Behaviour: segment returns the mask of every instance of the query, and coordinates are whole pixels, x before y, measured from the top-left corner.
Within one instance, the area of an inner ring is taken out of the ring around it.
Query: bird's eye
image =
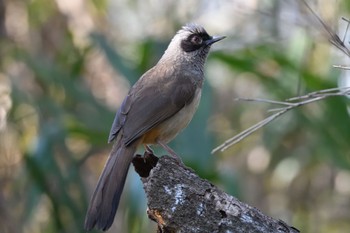
[[[193,36],[191,39],[191,42],[196,45],[198,45],[202,44],[203,41],[201,37],[197,36]]]

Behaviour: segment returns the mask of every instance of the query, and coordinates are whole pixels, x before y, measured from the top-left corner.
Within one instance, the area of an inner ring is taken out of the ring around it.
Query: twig
[[[343,20],[347,22],[347,25],[346,30],[343,37],[343,41],[342,39],[343,43],[344,43],[349,27],[350,23],[350,21],[344,17],[342,17],[342,21]]]
[[[262,127],[269,123],[273,120],[279,116],[283,114],[289,110],[293,108],[293,106],[288,106],[282,110],[268,117],[254,125],[247,129],[243,131],[237,135],[225,141],[224,143],[217,147],[213,149],[211,153],[213,154],[217,152],[217,151],[221,151],[222,152],[231,146],[237,143],[245,138]]]
[[[328,34],[330,43],[332,44],[348,56],[350,57],[350,51],[336,33],[324,22],[317,14],[309,5],[305,0],[302,0],[302,1],[305,5],[320,23]]]
[[[327,89],[315,92],[309,93],[307,95],[290,98],[286,102],[282,101],[277,101],[264,99],[244,98],[237,98],[237,100],[251,101],[255,101],[268,103],[279,104],[285,105],[286,107],[279,108],[275,109],[268,110],[277,112],[269,116],[261,121],[229,139],[219,146],[213,149],[211,153],[213,154],[219,151],[223,151],[244,139],[244,138],[248,136],[269,123],[287,112],[295,108],[311,103],[322,100],[329,97],[340,96],[345,96],[350,94],[350,86],[345,88],[335,88]],[[298,100],[300,102],[292,102]]]
[[[350,67],[349,66],[337,65],[333,65],[334,68],[337,68],[345,70],[350,70]]]
[[[255,98],[247,98],[239,97],[234,100],[239,101],[244,101],[259,102],[268,103],[284,105],[290,106],[294,104],[293,103],[280,101],[271,100],[267,99]]]
[[[286,100],[287,101],[295,101],[303,99],[308,99],[314,97],[326,95],[330,95],[335,94],[335,96],[342,95],[346,95],[350,94],[350,87],[336,87],[338,88],[333,88],[321,90],[309,93],[305,95],[301,96],[293,97]]]

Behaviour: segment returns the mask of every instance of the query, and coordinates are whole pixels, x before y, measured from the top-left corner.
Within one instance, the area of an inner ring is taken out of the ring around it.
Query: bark
[[[158,233],[211,233],[258,232],[281,233],[289,232],[294,233],[300,232],[295,228],[290,226],[281,220],[274,219],[264,214],[259,210],[240,201],[236,198],[227,194],[209,182],[197,176],[194,171],[187,167],[180,161],[168,156],[164,156],[159,159],[152,154],[146,152],[143,158],[138,154],[133,161],[135,169],[141,177],[148,201],[148,208],[147,213],[150,219],[158,223]]]

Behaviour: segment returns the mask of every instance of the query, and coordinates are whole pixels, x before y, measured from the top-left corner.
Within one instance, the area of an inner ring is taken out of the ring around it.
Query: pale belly
[[[182,131],[189,123],[192,119],[198,107],[200,101],[201,95],[201,88],[197,88],[193,101],[188,105],[183,108],[177,113],[173,116],[156,127],[151,134],[148,135],[144,138],[143,143],[148,144],[154,144],[158,139],[164,143],[168,143],[177,136],[176,135]]]

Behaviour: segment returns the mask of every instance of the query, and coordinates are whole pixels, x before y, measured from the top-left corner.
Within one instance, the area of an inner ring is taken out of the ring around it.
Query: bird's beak
[[[206,46],[212,45],[213,44],[227,37],[225,36],[212,36],[211,39],[206,40],[205,42]]]

